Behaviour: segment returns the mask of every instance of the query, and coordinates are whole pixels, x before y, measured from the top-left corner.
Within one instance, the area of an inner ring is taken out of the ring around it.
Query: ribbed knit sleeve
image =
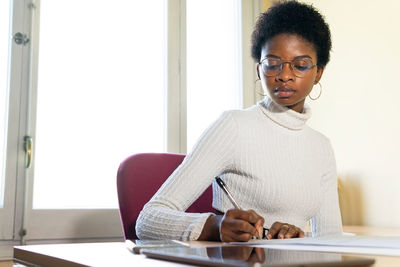
[[[171,175],[148,203],[144,207],[139,216],[136,225],[136,230],[137,236],[141,239],[166,239],[189,240],[197,240],[200,235],[204,225],[211,213],[186,213],[185,211],[206,189],[212,182],[214,178],[232,164],[236,145],[237,127],[232,112],[224,112],[222,116],[205,131],[197,143],[194,147],[192,152],[188,154],[182,163]]]
[[[342,224],[338,197],[338,193],[336,164],[334,154],[331,145],[329,141],[327,141],[326,150],[327,159],[326,162],[326,171],[323,175],[321,179],[321,207],[317,214],[311,219],[311,224],[312,232],[313,236],[338,235],[342,235]]]

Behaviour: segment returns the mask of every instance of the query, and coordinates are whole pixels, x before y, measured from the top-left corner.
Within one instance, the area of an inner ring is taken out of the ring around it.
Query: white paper
[[[368,254],[381,255],[400,256],[400,237],[382,237],[360,236],[335,236],[333,237],[303,238],[284,239],[262,240],[252,240],[245,243],[247,245],[270,248],[297,250],[305,250],[347,253]],[[239,244],[243,245],[244,243],[237,243],[239,242],[233,244]]]

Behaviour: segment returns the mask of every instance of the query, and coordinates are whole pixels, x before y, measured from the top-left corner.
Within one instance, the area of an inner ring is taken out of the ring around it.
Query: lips
[[[275,95],[281,98],[288,98],[292,96],[295,92],[295,90],[288,86],[280,86],[275,89]]]

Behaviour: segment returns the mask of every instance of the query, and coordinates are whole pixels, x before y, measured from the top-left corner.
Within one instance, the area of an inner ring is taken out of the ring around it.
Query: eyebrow
[[[299,55],[301,56],[297,56],[293,58],[293,60],[297,59],[306,58],[312,59],[311,56],[307,55]],[[264,58],[268,58],[266,57],[272,58],[281,59],[281,57],[271,54],[267,54]]]

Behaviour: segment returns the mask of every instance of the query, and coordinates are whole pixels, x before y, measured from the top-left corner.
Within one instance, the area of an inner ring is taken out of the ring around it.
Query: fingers
[[[279,232],[282,225],[283,224],[279,222],[275,222],[270,228],[266,237],[267,239],[271,239],[276,237]]]
[[[224,242],[244,241],[248,241],[254,236],[260,237],[263,233],[264,218],[263,218],[254,211],[250,210],[247,211],[235,209],[231,209],[226,212],[219,226],[220,240]],[[300,228],[290,224],[278,222],[275,222],[270,228],[266,237],[268,239],[279,238],[277,239],[304,237],[304,232]]]
[[[246,241],[250,240],[252,236],[259,236],[262,231],[260,231],[264,223],[264,219],[253,210],[249,210],[247,211],[235,209],[231,209],[226,212],[223,218],[219,227],[220,229],[220,237],[221,241],[225,242],[240,241]]]
[[[300,228],[293,225],[279,222],[275,222],[271,227],[267,235],[267,239],[278,238],[278,239],[291,238],[300,237],[304,237],[304,233]]]
[[[300,229],[300,232],[298,237],[301,238],[305,237],[305,235],[304,231]]]
[[[293,228],[292,228],[288,225],[287,224],[283,224],[278,234],[278,238],[281,239],[286,238],[286,236],[290,236],[292,234],[293,230]]]
[[[253,210],[249,210],[245,212],[241,212],[238,214],[240,219],[244,220],[248,222],[256,229],[256,233],[253,233],[253,236],[260,237],[262,238],[264,221],[264,218],[259,215]]]
[[[244,220],[254,225],[256,224],[263,225],[264,223],[264,218],[259,215],[253,210],[247,210],[247,211],[235,209],[230,209],[232,210],[228,210],[226,214],[228,216],[235,216],[236,218]]]

